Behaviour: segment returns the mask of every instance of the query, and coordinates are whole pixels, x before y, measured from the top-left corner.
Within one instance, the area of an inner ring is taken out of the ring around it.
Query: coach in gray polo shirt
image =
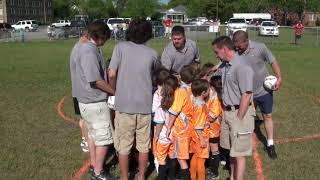
[[[217,58],[223,61],[221,67],[222,77],[223,93],[222,98],[224,110],[223,113],[223,120],[221,125],[220,142],[221,148],[230,149],[231,175],[231,179],[243,180],[244,178],[246,161],[245,156],[250,156],[252,153],[252,143],[251,141],[254,128],[254,119],[255,111],[251,104],[252,100],[253,84],[253,79],[254,73],[250,66],[244,63],[243,57],[237,55],[234,49],[233,43],[229,37],[225,36],[221,36],[213,41],[212,45]]]
[[[269,75],[267,68],[265,64],[270,64],[274,73],[277,78],[277,81],[272,90],[278,90],[282,83],[281,73],[280,66],[271,52],[263,43],[248,40],[248,36],[246,32],[242,31],[237,31],[233,36],[233,40],[236,50],[241,56],[245,57],[245,62],[253,69],[254,73],[253,94],[255,105],[257,105],[261,111],[264,121],[267,137],[267,147],[266,149],[268,154],[271,159],[277,158],[273,138],[273,122],[272,117],[273,99],[273,95],[272,91],[265,89],[263,85],[265,77]]]
[[[88,129],[88,141],[91,166],[94,171],[91,176],[91,179],[107,180],[107,176],[103,169],[104,160],[108,149],[108,145],[113,144],[110,115],[106,100],[109,93],[113,94],[114,92],[110,85],[106,81],[105,67],[103,58],[98,47],[103,46],[106,41],[110,38],[110,29],[103,23],[96,22],[89,25],[88,30],[90,41],[84,44],[79,47],[79,53],[75,62],[75,77],[73,78],[75,90],[75,95],[79,102],[79,105],[81,116],[84,120]]]
[[[152,78],[151,76],[156,68],[157,64],[160,64],[159,57],[156,51],[145,45],[145,44],[152,36],[152,27],[150,23],[144,20],[134,20],[129,24],[128,35],[128,41],[118,43],[114,48],[109,68],[109,79],[111,83],[116,90],[115,95],[115,108],[116,112],[115,119],[115,128],[114,145],[119,155],[119,161],[122,180],[128,180],[128,157],[131,151],[135,138],[136,142],[136,147],[139,152],[139,180],[144,180],[150,145],[150,136],[152,104]]]
[[[172,30],[172,40],[163,51],[161,59],[162,65],[169,70],[174,71],[172,72],[180,73],[181,68],[186,65],[188,65],[194,62],[196,63],[200,63],[200,56],[198,48],[195,42],[185,37],[185,32],[183,27],[181,26],[174,26]]]

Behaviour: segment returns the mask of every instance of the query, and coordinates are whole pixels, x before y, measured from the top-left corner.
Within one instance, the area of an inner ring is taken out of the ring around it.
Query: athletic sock
[[[168,162],[168,169],[169,167],[168,172],[168,178],[171,179],[175,179],[176,171],[177,164],[177,160],[175,159],[170,159],[169,157]]]
[[[219,151],[217,151],[213,153],[212,154],[210,158],[210,166],[212,170],[213,173],[217,175],[219,174],[218,168],[219,170],[220,156]]]
[[[274,140],[272,139],[268,139],[267,142],[268,147],[269,146],[274,145]]]
[[[180,172],[181,172],[182,180],[191,180],[190,176],[190,172],[189,169],[181,169]]]
[[[159,170],[158,173],[159,171],[158,176],[158,180],[166,180],[168,167],[166,166],[168,165],[159,165],[159,169],[157,170]]]

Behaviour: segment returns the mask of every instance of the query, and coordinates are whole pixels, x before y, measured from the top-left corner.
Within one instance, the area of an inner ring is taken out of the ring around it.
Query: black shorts
[[[295,35],[296,40],[297,39],[301,39],[301,35]]]
[[[209,139],[209,143],[214,143],[212,144],[220,143],[220,137],[214,137],[216,138],[211,138]]]
[[[79,103],[76,97],[73,97],[73,101],[75,114],[80,115]]]

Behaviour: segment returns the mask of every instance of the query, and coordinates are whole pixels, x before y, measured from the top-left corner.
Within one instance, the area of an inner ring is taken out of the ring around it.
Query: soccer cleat
[[[275,146],[273,145],[269,146],[267,146],[266,149],[268,156],[272,159],[277,159],[277,155],[275,150]]]
[[[101,171],[99,175],[97,175],[93,172],[91,176],[91,180],[109,180],[114,179],[114,178],[106,174],[106,172],[102,171]]]

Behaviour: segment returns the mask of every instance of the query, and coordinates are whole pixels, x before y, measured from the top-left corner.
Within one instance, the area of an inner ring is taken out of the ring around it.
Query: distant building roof
[[[174,8],[172,8],[168,10],[161,10],[160,12],[164,14],[185,14],[186,12],[186,7],[182,5],[180,5]]]

